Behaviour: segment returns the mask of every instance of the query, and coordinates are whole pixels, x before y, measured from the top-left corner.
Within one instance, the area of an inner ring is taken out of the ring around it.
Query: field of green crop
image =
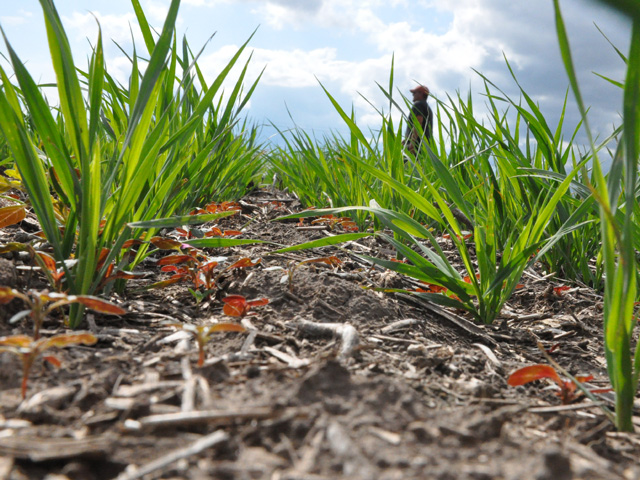
[[[300,130],[281,134],[282,147],[259,144],[257,130],[243,119],[243,110],[261,78],[246,80],[247,65],[237,63],[250,38],[211,84],[207,83],[186,40],[179,44],[174,34],[180,0],[173,0],[160,35],[154,35],[138,0],[131,0],[145,41],[131,57],[129,84],[121,85],[106,72],[102,37],[98,37],[88,65],[77,64],[53,2],[41,0],[60,100],[59,108],[50,108],[40,88],[5,38],[13,71],[1,70],[0,107],[0,193],[13,204],[0,210],[0,226],[18,222],[28,208],[35,212],[53,252],[52,285],[71,296],[97,296],[126,289],[128,279],[152,248],[148,242],[161,228],[208,221],[228,213],[204,208],[208,203],[239,199],[249,188],[275,178],[275,186],[294,192],[304,205],[317,208],[297,214],[298,218],[342,213],[350,216],[360,231],[330,238],[333,245],[360,236],[379,236],[397,251],[397,263],[371,256],[373,263],[429,285],[430,290],[415,294],[443,306],[465,311],[476,322],[492,324],[519,283],[525,269],[537,262],[557,277],[605,292],[603,336],[609,376],[616,394],[615,423],[619,431],[633,431],[631,417],[640,371],[640,349],[634,346],[640,240],[638,165],[640,158],[640,7],[633,0],[606,0],[634,19],[630,51],[622,55],[627,67],[624,89],[623,120],[610,138],[595,140],[590,131],[588,114],[574,71],[570,47],[558,0],[554,0],[558,39],[571,88],[582,115],[582,125],[549,124],[529,94],[521,89],[519,98],[510,98],[488,78],[483,77],[490,118],[479,122],[471,97],[439,98],[435,109],[435,140],[422,144],[416,156],[403,150],[404,125],[381,113],[379,131],[362,131],[353,115],[324,90],[351,134],[317,139]],[[456,268],[435,240],[442,235],[450,236],[464,268]],[[90,302],[71,301],[69,326],[78,327]],[[384,91],[390,104],[406,110],[404,100],[395,96],[393,64]],[[5,194],[14,188],[25,191],[29,202],[18,202]],[[235,240],[230,238],[200,242],[200,246],[234,245]],[[587,146],[574,143],[579,128],[588,138]],[[232,78],[234,87],[222,94],[221,85]],[[611,156],[612,165],[605,173],[600,163]],[[15,296],[3,290],[0,303]]]

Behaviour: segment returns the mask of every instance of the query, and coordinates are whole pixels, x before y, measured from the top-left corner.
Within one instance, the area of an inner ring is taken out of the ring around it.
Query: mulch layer
[[[601,389],[608,385],[602,340],[602,296],[588,287],[573,284],[569,290],[553,289],[564,283],[545,274],[539,265],[526,271],[520,287],[491,326],[475,324],[462,313],[440,307],[413,296],[379,292],[374,288],[416,288],[411,281],[368,264],[360,255],[394,256],[388,243],[370,237],[337,247],[270,255],[276,247],[269,243],[206,250],[224,266],[243,258],[262,259],[256,266],[223,272],[212,295],[197,303],[188,281],[149,291],[146,286],[169,277],[156,263],[167,251],[154,252],[138,268],[146,277],[129,281],[123,294],[108,298],[129,312],[118,317],[88,311],[81,329],[97,336],[97,345],[71,347],[55,352],[63,362],[59,370],[39,360],[33,365],[25,401],[20,396],[21,366],[16,356],[0,352],[0,479],[94,480],[111,479],[239,479],[319,480],[340,479],[640,479],[640,435],[617,433],[596,403],[582,396],[563,406],[552,383],[541,380],[519,388],[506,385],[510,373],[523,366],[545,362],[540,343],[560,366],[573,374],[594,375],[590,384]],[[290,246],[341,232],[338,226],[272,220],[300,209],[298,201],[277,191],[257,190],[239,201],[243,211],[214,224],[222,230],[242,229],[243,237]],[[0,284],[23,290],[49,288],[26,255],[12,252],[0,258]],[[206,345],[204,366],[197,367],[198,349],[191,334],[169,324],[203,325],[236,320],[246,328],[245,333],[215,333]],[[231,294],[270,299],[240,320],[224,315],[221,299]],[[17,299],[0,310],[0,335],[30,334],[32,327],[26,318],[12,325],[7,320],[25,306]],[[0,244],[32,238],[37,222],[33,217],[0,231]],[[43,336],[66,332],[61,314],[54,314],[44,323]],[[342,260],[338,266],[300,261],[332,254]],[[441,247],[455,258],[452,242],[441,238]],[[612,407],[611,394],[598,395],[601,404]],[[640,415],[633,419],[640,429]]]

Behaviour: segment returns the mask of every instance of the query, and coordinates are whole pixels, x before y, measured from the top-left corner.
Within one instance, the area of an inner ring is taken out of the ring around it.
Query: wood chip
[[[6,419],[0,415],[0,429],[16,429],[27,428],[32,426],[31,422],[27,420],[17,419]]]
[[[503,367],[501,362],[496,356],[490,348],[483,344],[477,343],[472,344],[477,347],[484,353],[494,366],[499,368]]]
[[[246,408],[220,410],[204,410],[188,412],[181,412],[148,416],[138,419],[135,423],[130,422],[128,428],[131,430],[137,430],[147,427],[163,427],[175,425],[188,425],[196,423],[201,424],[209,422],[216,423],[229,423],[240,420],[260,420],[276,418],[292,410],[290,409],[275,409],[271,407],[248,407]]]
[[[183,381],[162,381],[160,382],[146,383],[135,385],[120,385],[115,392],[113,396],[122,397],[135,397],[141,394],[161,389],[162,390],[173,388],[183,387]]]
[[[0,479],[5,480],[10,478],[11,471],[13,470],[14,463],[14,459],[10,457],[0,457]]]
[[[47,461],[72,458],[82,456],[105,456],[111,449],[112,441],[111,437],[106,436],[87,437],[78,439],[66,438],[46,438],[31,436],[16,436],[0,438],[0,456],[7,456],[35,462]]]
[[[368,428],[372,434],[384,441],[390,444],[395,446],[400,445],[402,439],[402,435],[382,429],[377,427],[372,426]]]
[[[105,407],[115,410],[127,411],[131,409],[135,406],[136,402],[135,398],[110,397],[105,400]]]
[[[45,405],[52,407],[57,406],[76,393],[76,388],[67,386],[61,386],[44,390],[33,395],[33,396],[22,402],[17,411],[20,413],[29,413],[37,411],[41,407]]]
[[[115,480],[134,480],[161,469],[181,459],[196,455],[209,448],[221,443],[229,441],[229,435],[220,429],[211,434],[197,440],[187,447],[173,451],[163,455],[159,458],[144,465],[138,468],[134,466],[130,465],[125,472],[119,475]]]
[[[406,319],[397,321],[390,324],[382,328],[381,332],[385,334],[412,327],[413,326],[422,323],[420,320],[411,318],[412,319]]]
[[[588,403],[575,404],[569,405],[547,406],[543,407],[532,407],[526,410],[531,413],[553,413],[585,409],[603,406],[605,404],[603,403],[586,402]]]
[[[271,347],[266,346],[268,347],[264,347],[264,350],[285,363],[291,368],[296,369],[308,366],[310,363],[310,359],[300,359],[281,351]]]

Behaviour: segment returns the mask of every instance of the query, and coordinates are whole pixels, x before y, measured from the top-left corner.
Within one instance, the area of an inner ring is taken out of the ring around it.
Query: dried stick
[[[133,480],[138,479],[146,475],[169,465],[181,459],[196,455],[205,450],[217,444],[225,442],[229,440],[229,435],[222,430],[218,430],[213,433],[199,439],[183,449],[179,449],[165,455],[144,465],[132,472],[125,472],[117,477],[116,480]]]

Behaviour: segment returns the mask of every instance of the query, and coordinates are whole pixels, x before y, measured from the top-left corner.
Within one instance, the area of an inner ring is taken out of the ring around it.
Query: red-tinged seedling
[[[19,223],[26,218],[26,208],[22,205],[13,205],[1,208],[0,209],[0,228],[2,228]]]
[[[200,263],[197,252],[192,251],[185,254],[180,254],[170,255],[162,258],[158,261],[158,265],[161,266],[161,271],[173,273],[172,277],[165,281],[154,283],[150,288],[157,288],[162,287],[185,280],[190,281],[198,288],[200,284],[198,268]]]
[[[139,246],[145,243],[144,240],[140,239],[132,239],[125,241],[123,244],[122,249],[129,249],[133,247],[134,246]]]
[[[222,231],[220,228],[216,227],[212,227],[209,231],[205,232],[205,237],[225,237],[242,235],[244,233],[243,232],[235,230],[228,230]]]
[[[27,384],[31,368],[36,358],[46,351],[52,348],[61,348],[79,344],[92,345],[97,342],[96,337],[91,334],[86,333],[84,334],[61,334],[48,338],[34,339],[28,336],[20,335],[0,337],[0,351],[5,351],[17,355],[22,361],[23,374],[21,388],[22,399],[26,398]],[[61,362],[56,356],[50,355],[48,356],[43,356],[43,359],[56,367],[60,367]]]
[[[132,279],[144,277],[144,273],[137,273],[120,270],[116,270],[116,265],[115,261],[111,261],[104,272],[103,277],[99,285],[98,290],[103,290],[108,283],[121,279],[127,280]],[[111,250],[107,248],[102,248],[99,253],[96,269],[99,271],[104,267],[106,261],[111,253]],[[126,250],[132,246],[142,243],[138,241],[128,241],[129,247],[122,246],[122,250]],[[131,255],[133,252],[125,252],[125,255]]]
[[[30,316],[34,325],[34,330],[33,339],[37,341],[40,337],[40,329],[46,317],[54,310],[63,306],[71,304],[80,304],[95,311],[102,313],[116,315],[122,315],[126,313],[125,310],[111,303],[96,297],[87,295],[69,295],[57,292],[40,291],[30,290],[24,293],[9,287],[0,287],[0,304],[7,304],[16,297],[22,300],[27,304],[28,309],[22,311],[13,316],[9,321],[11,323],[15,322],[25,317]]]
[[[194,216],[195,215],[199,215],[209,213],[208,211],[202,208],[198,207],[189,212],[188,215]]]
[[[184,243],[180,241],[174,239],[156,236],[154,236],[148,241],[152,244],[159,249],[164,250],[176,250],[180,251],[183,247]]]
[[[531,382],[547,378],[555,382],[559,388],[557,395],[563,404],[568,404],[574,401],[580,396],[580,392],[577,392],[577,385],[571,380],[566,381],[561,379],[553,366],[541,364],[535,364],[517,370],[510,375],[507,383],[511,386],[517,386],[524,385]],[[593,376],[590,375],[586,376],[575,376],[576,380],[581,383],[592,380]],[[612,390],[607,388],[605,389],[593,389],[589,391],[592,393],[604,393]]]
[[[337,217],[331,214],[329,214],[312,221],[311,224],[319,224],[326,225],[330,231],[334,229],[336,225],[340,225],[344,231],[348,231],[353,232],[358,230],[357,224],[349,217]]]
[[[471,277],[469,276],[465,276],[463,279],[464,282],[471,284],[472,282]],[[476,279],[479,280],[480,278],[480,273],[476,274]]]
[[[563,293],[571,289],[571,287],[562,285],[564,286],[553,287],[553,290],[556,296],[560,296],[559,297],[563,295]]]
[[[415,289],[418,290],[422,290],[426,292],[427,293],[445,293],[449,290],[447,288],[442,286],[425,282],[420,282],[423,283],[426,287],[426,289]]]
[[[247,268],[255,266],[261,263],[262,259],[258,259],[252,260],[251,258],[247,257],[243,257],[225,269],[226,270],[236,269],[241,268]]]
[[[230,211],[241,211],[241,206],[237,202],[228,201],[220,203],[211,203],[205,206],[206,212],[211,213],[216,213]]]
[[[195,249],[188,249],[186,253],[171,255],[162,258],[158,262],[163,272],[169,272],[173,274],[168,280],[157,282],[149,286],[149,288],[162,288],[172,284],[184,281],[191,281],[196,289],[203,288],[208,291],[214,289],[216,285],[218,277],[214,277],[214,270],[218,263],[211,260],[199,250]]]
[[[194,238],[193,232],[189,229],[189,230],[181,228],[176,228],[175,231],[178,237],[180,238],[184,238],[188,239],[190,238]]]
[[[243,257],[227,267],[219,273],[215,279],[216,284],[220,277],[225,273],[234,269],[238,269],[247,268],[253,267],[261,263],[262,259],[252,259],[248,257]]]
[[[221,300],[224,304],[223,313],[229,316],[238,317],[245,317],[253,307],[266,305],[270,302],[267,298],[263,298],[250,301],[247,301],[245,297],[240,295],[229,295]]]
[[[40,267],[47,277],[50,284],[56,292],[62,292],[62,282],[65,272],[64,268],[58,268],[53,257],[43,252],[37,252],[35,258]]]
[[[241,325],[233,323],[218,323],[211,325],[172,324],[167,325],[170,326],[175,327],[190,333],[195,337],[199,351],[198,367],[202,367],[204,363],[205,357],[204,347],[215,333],[228,332],[244,332],[246,331]]]

